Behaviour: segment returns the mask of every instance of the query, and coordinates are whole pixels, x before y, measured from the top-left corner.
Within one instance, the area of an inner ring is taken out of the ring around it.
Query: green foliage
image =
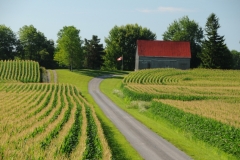
[[[48,82],[48,75],[47,71],[45,67],[40,67],[40,77],[41,75],[40,81],[43,82]]]
[[[64,87],[62,84],[61,87],[60,92],[61,90],[60,94],[60,98],[61,104],[59,108],[54,114],[52,118],[51,117],[50,122],[54,122],[58,117],[62,111],[62,110],[65,106],[64,97],[64,92],[63,94],[64,88]],[[56,95],[55,95],[56,97],[58,96]]]
[[[17,44],[17,40],[16,36],[13,31],[12,31],[10,27],[6,27],[5,25],[0,25],[0,60],[8,60],[12,59],[13,61],[15,54],[16,54],[14,50],[15,50]]]
[[[92,112],[89,106],[86,105],[86,115],[88,124],[87,125],[87,135],[86,148],[84,154],[83,159],[101,159],[102,155],[102,148],[97,132],[97,127],[95,123],[94,119],[92,115]]]
[[[233,59],[233,63],[232,68],[235,69],[240,69],[240,52],[236,51],[237,50],[232,50],[231,52]]]
[[[181,100],[185,101],[198,100],[202,100],[210,98],[206,96],[202,96],[186,95],[169,94],[153,94],[146,91],[147,92],[139,92],[133,91],[127,87],[124,87],[123,90],[124,95],[125,95],[131,99],[131,100],[135,100],[150,101],[154,99],[168,99]]]
[[[77,145],[79,141],[79,139],[81,132],[81,125],[82,119],[81,110],[81,106],[77,101],[76,98],[77,97],[74,97],[74,101],[77,102],[77,110],[76,109],[75,115],[75,119],[74,123],[71,128],[68,134],[65,138],[63,143],[60,148],[60,152],[64,153],[65,154],[69,157],[71,153],[75,148]],[[73,89],[71,85],[70,89],[72,94],[70,95],[73,95]],[[71,102],[69,97],[66,98]]]
[[[33,105],[34,108],[36,104],[40,104],[42,105],[38,107],[33,113],[28,115],[27,117],[29,118],[36,115],[40,112],[48,105],[49,101],[50,101],[51,95],[52,94],[49,94],[55,90],[50,90],[50,86],[49,84],[47,85],[46,94],[42,94],[38,100],[36,100],[37,103]],[[42,101],[43,101],[45,102],[41,104]]]
[[[65,66],[69,66],[70,70],[72,71],[73,68],[80,68],[83,61],[82,48],[82,42],[79,35],[80,34],[80,30],[77,29],[73,26],[65,26],[58,32],[57,49],[54,58],[59,64]]]
[[[40,141],[40,145],[42,149],[46,149],[50,144],[52,140],[53,139],[57,137],[59,133],[62,129],[65,123],[69,120],[71,113],[71,111],[73,107],[72,103],[69,103],[67,111],[64,114],[64,118],[60,121],[62,122],[58,123],[56,127],[51,131],[49,135],[48,134],[46,138],[45,136],[45,138],[41,143]],[[65,86],[65,95],[67,95],[68,91],[68,86]]]
[[[14,80],[24,82],[26,83],[31,82],[40,82],[40,70],[39,63],[38,63],[34,61],[26,60],[28,61],[18,60],[14,60],[4,61],[0,60],[0,80],[5,80],[10,81]]]
[[[201,27],[193,20],[191,20],[187,17],[189,16],[185,16],[181,18],[177,21],[176,19],[172,24],[171,23],[163,35],[163,40],[182,41],[188,41],[190,42],[191,52],[191,69],[200,65],[200,60],[197,56],[197,54],[201,52],[201,43],[203,36],[203,31]]]
[[[102,65],[103,61],[102,57],[104,53],[103,45],[102,44],[98,44],[100,43],[100,39],[95,35],[93,35],[91,40],[89,40],[85,39],[84,48],[84,68],[95,69],[100,69]]]
[[[52,40],[47,40],[47,39],[44,34],[36,29],[33,25],[29,25],[29,26],[26,25],[21,28],[20,29],[18,33],[19,35],[18,53],[17,57],[21,59],[28,60],[33,60],[39,62],[40,65],[48,68],[52,68],[54,63],[53,60],[53,56],[55,48],[54,47],[54,41]]]
[[[202,53],[198,55],[200,56],[202,62],[201,66],[205,68],[222,69],[230,69],[232,64],[232,58],[231,54],[226,45],[224,42],[224,36],[220,36],[217,31],[220,27],[219,20],[215,14],[213,12],[208,18],[206,24],[205,30],[207,38],[203,42],[202,49]]]
[[[156,34],[152,33],[149,29],[145,28],[142,27],[137,24],[127,24],[129,25],[121,26],[115,26],[110,30],[109,35],[105,40],[106,45],[105,50],[105,55],[103,56],[104,62],[104,66],[101,68],[106,69],[115,70],[120,68],[122,64],[121,62],[117,62],[117,58],[121,56],[123,56],[123,69],[126,70],[134,70],[135,65],[136,43],[138,39],[143,40],[155,40],[156,38]]]
[[[228,153],[232,154],[237,157],[240,158],[240,149],[239,145],[240,141],[240,129],[235,128],[228,125],[223,124],[212,119],[205,118],[200,116],[187,113],[181,110],[166,104],[159,102],[153,102],[151,107],[150,110],[154,115],[159,116],[166,119],[173,124],[178,127],[187,132],[191,132],[194,137],[204,141],[210,144],[219,148]]]
[[[0,159],[4,159],[4,148],[2,147],[0,147]]]

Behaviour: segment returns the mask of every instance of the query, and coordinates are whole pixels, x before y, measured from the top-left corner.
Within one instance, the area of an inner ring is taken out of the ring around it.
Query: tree
[[[142,27],[137,24],[129,24],[125,26],[115,26],[110,30],[109,35],[105,40],[106,45],[105,50],[105,55],[103,56],[104,62],[102,69],[117,69],[121,68],[122,63],[121,62],[117,63],[117,58],[123,56],[123,66],[124,70],[134,70],[135,64],[136,44],[136,43],[138,39],[143,40],[155,40],[156,38],[156,34],[152,32],[148,29]]]
[[[40,61],[40,51],[44,49],[43,47],[43,43],[44,45],[46,39],[44,35],[44,34],[39,31],[32,25],[28,26],[26,25],[21,28],[20,27],[19,33],[18,31],[20,43],[23,49],[24,54],[23,54],[19,56],[24,56],[19,58],[23,59],[27,59],[31,60]]]
[[[233,59],[233,63],[232,68],[235,69],[240,69],[240,52],[236,51],[237,50],[232,50],[231,52]]]
[[[205,29],[207,40],[206,38],[203,42],[202,49],[202,53],[198,55],[201,58],[202,62],[201,66],[205,68],[222,69],[227,69],[231,68],[232,60],[232,58],[231,53],[224,42],[224,36],[220,36],[217,31],[220,27],[217,16],[213,13],[208,17],[206,24]]]
[[[181,18],[177,21],[176,19],[172,24],[171,23],[163,35],[163,40],[180,41],[188,41],[190,42],[191,56],[191,65],[190,63],[191,68],[194,68],[199,66],[200,64],[200,60],[197,56],[197,54],[201,52],[201,44],[203,37],[203,31],[201,27],[193,20],[191,20],[187,17],[189,16],[185,16]]]
[[[80,30],[77,29],[73,26],[64,26],[63,29],[60,30],[57,35],[58,35],[57,46],[57,50],[55,54],[54,59],[59,62],[60,65],[69,66],[70,70],[72,71],[73,68],[77,68],[82,67],[83,57],[82,52],[82,44],[81,37],[78,35],[80,34]]]
[[[39,62],[40,65],[45,67],[48,68],[53,68],[54,65],[53,56],[55,48],[54,45],[54,41],[52,40],[47,40],[47,39],[44,34],[36,29],[33,25],[27,26],[26,25],[21,28],[20,29],[18,33],[19,35],[18,48],[17,46],[18,54],[18,58],[23,59],[35,60],[35,61]]]
[[[17,40],[16,36],[12,30],[8,27],[7,27],[4,25],[0,25],[0,59],[3,60],[14,59],[15,54],[16,52],[16,48]]]
[[[103,50],[103,44],[98,44],[100,43],[100,39],[95,35],[93,35],[91,40],[89,40],[85,39],[84,48],[84,67],[87,68],[96,69],[100,69],[100,66],[101,68],[103,62],[102,57],[104,53]]]
[[[53,40],[45,40],[45,43],[44,41],[43,47],[44,49],[39,52],[40,58],[39,64],[42,66],[46,67],[47,68],[55,68],[56,64],[56,62],[54,60],[55,46],[53,45],[55,45]]]

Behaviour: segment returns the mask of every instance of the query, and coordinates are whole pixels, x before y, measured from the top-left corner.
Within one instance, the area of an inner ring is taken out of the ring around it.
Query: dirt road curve
[[[121,132],[131,144],[139,153],[144,159],[149,160],[187,160],[191,158],[171,144],[150,130],[142,124],[127,113],[118,107],[110,100],[106,96],[100,92],[99,87],[100,82],[105,78],[101,77],[99,78],[95,78],[90,81],[88,86],[89,92],[93,97],[96,102],[101,108],[105,114],[115,125]]]

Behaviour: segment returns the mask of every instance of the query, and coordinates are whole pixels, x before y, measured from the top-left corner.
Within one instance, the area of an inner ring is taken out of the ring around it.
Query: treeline
[[[93,35],[91,40],[85,39],[83,40],[80,34],[80,30],[73,26],[64,26],[57,34],[58,38],[55,45],[53,40],[47,39],[43,33],[39,31],[32,25],[28,26],[24,26],[15,34],[11,29],[11,28],[4,25],[0,25],[0,60],[11,60],[15,59],[32,60],[39,62],[40,66],[48,68],[68,67],[71,70],[75,68],[103,69],[112,70],[121,69],[123,61],[123,69],[126,70],[134,70],[135,63],[136,43],[138,39],[145,40],[156,40],[156,34],[149,29],[138,25],[139,24],[128,24],[124,26],[115,26],[109,31],[109,35],[104,39],[106,44],[105,49],[101,43],[97,35]],[[226,45],[224,37],[218,34],[218,29],[220,28],[219,19],[213,12],[207,19],[204,30],[194,20],[190,20],[187,15],[181,18],[173,21],[162,35],[162,40],[181,41],[190,41],[192,58],[191,59],[191,68],[201,67],[203,68],[226,69],[240,69],[240,52],[234,50],[230,51]],[[123,60],[122,62],[117,61],[117,58],[122,57],[123,55]]]

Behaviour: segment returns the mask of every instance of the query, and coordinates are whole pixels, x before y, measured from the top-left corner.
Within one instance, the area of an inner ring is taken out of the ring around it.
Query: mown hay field
[[[149,110],[153,115],[164,118],[172,123],[176,126],[181,128],[184,132],[188,132],[196,138],[204,141],[228,153],[240,158],[240,87],[240,72],[236,70],[221,70],[199,69],[188,70],[166,69],[152,69],[148,70],[142,70],[131,73],[123,79],[123,90],[125,95],[135,100],[142,100],[151,101],[152,103]]]

